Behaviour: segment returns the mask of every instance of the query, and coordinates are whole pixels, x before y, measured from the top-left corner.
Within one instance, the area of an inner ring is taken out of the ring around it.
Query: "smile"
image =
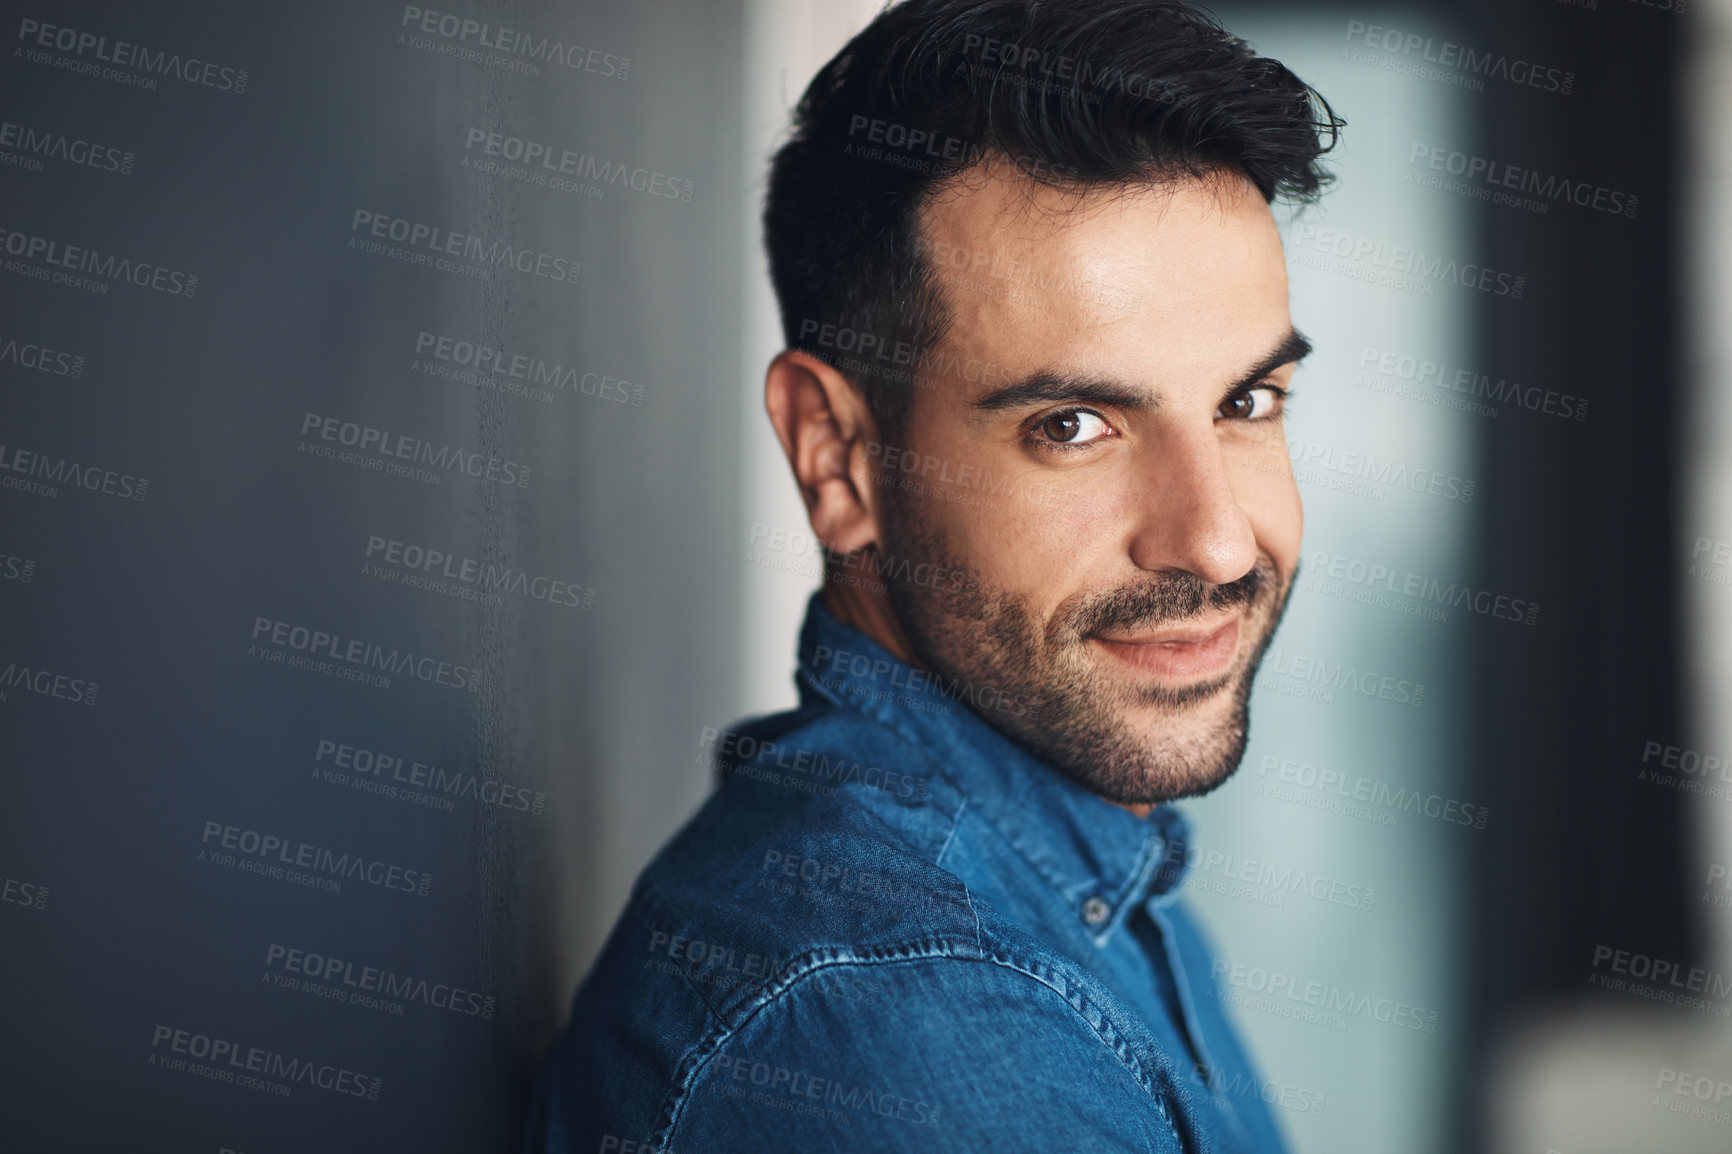
[[[1099,636],[1091,638],[1112,656],[1146,672],[1173,679],[1188,679],[1219,673],[1229,665],[1238,649],[1241,616],[1236,615],[1225,623],[1211,630],[1204,628],[1178,628],[1152,633],[1147,636],[1111,639]]]

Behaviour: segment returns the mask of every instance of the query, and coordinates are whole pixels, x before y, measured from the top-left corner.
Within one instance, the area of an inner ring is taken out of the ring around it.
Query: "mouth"
[[[1238,651],[1242,615],[1236,614],[1224,623],[1178,626],[1145,634],[1110,637],[1095,635],[1091,639],[1110,655],[1142,671],[1175,680],[1187,680],[1220,673],[1228,667]]]

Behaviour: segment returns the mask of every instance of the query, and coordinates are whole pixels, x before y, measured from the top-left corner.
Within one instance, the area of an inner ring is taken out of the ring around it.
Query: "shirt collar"
[[[1171,902],[1188,871],[1190,827],[1184,816],[1169,805],[1159,805],[1144,819],[1085,790],[1044,763],[981,718],[998,710],[1015,712],[1021,705],[993,687],[951,683],[902,662],[863,632],[838,620],[825,606],[821,589],[811,597],[800,638],[797,682],[805,705],[818,698],[850,706],[928,748],[961,792],[1055,890],[1096,944],[1104,946],[1140,901]]]

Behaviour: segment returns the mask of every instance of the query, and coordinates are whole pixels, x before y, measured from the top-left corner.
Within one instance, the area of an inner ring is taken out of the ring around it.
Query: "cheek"
[[[1303,526],[1303,512],[1300,494],[1293,475],[1285,443],[1276,436],[1268,445],[1237,456],[1228,469],[1229,484],[1235,499],[1250,525],[1259,548],[1270,555],[1283,573],[1291,573],[1299,556]]]
[[[1260,548],[1271,556],[1282,574],[1291,574],[1298,560],[1303,528],[1303,512],[1300,494],[1291,476],[1283,480],[1271,479],[1256,495],[1253,500],[1242,505]]]
[[[996,492],[984,484],[954,495],[964,498],[957,501],[926,499],[922,504],[930,523],[940,525],[958,560],[976,571],[984,583],[1014,594],[1037,607],[1059,601],[1075,575],[1086,571],[1096,554],[1111,547],[1124,512],[1102,487],[1077,485],[1036,473],[1007,471],[993,480]]]
[[[1300,495],[1295,484],[1289,481],[1283,493],[1258,514],[1250,516],[1254,532],[1260,546],[1272,557],[1282,574],[1290,574],[1297,563],[1300,551],[1303,527],[1303,511]]]

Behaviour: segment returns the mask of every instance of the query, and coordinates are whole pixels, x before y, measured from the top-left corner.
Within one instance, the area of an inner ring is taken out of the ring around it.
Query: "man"
[[[913,0],[887,9],[816,76],[772,169],[764,222],[788,344],[766,374],[766,407],[831,563],[799,642],[800,709],[711,736],[722,788],[644,873],[536,1090],[529,1148],[540,1151],[1280,1151],[1282,1142],[1211,985],[1209,952],[1178,901],[1188,828],[1167,802],[1219,786],[1243,756],[1251,678],[1281,614],[1297,566],[1302,515],[1279,424],[1294,367],[1308,348],[1289,320],[1284,260],[1269,202],[1315,197],[1339,120],[1306,85],[1176,0]]]

